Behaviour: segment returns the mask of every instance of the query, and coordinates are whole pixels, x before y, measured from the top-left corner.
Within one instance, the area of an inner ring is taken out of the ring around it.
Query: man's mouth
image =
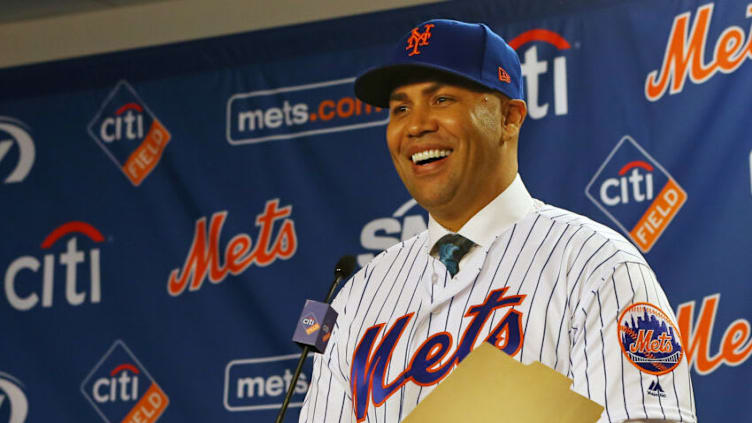
[[[411,156],[413,163],[420,166],[444,159],[452,153],[452,150],[445,150],[434,149],[430,150],[427,150],[416,153]]]

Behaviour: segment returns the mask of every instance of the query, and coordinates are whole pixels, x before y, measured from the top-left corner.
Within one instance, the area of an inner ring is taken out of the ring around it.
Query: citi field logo
[[[660,69],[651,71],[647,76],[645,82],[645,95],[648,100],[654,102],[663,97],[667,90],[673,95],[682,91],[688,76],[694,84],[701,84],[707,81],[719,71],[726,74],[734,72],[747,60],[752,58],[752,32],[745,36],[745,31],[739,26],[731,25],[722,30],[712,31],[720,34],[714,46],[712,58],[709,63],[705,63],[709,31],[714,5],[710,3],[699,7],[690,30],[691,11],[677,15],[674,19],[664,53],[663,62]],[[747,4],[745,18],[752,18],[752,4]]]
[[[699,375],[708,375],[724,365],[735,367],[744,364],[752,355],[752,341],[750,329],[752,326],[748,320],[740,317],[734,320],[724,329],[720,342],[714,343],[713,338],[714,328],[716,324],[721,294],[717,293],[703,298],[699,311],[695,316],[696,301],[687,302],[679,305],[677,309],[677,321],[684,343],[688,362]],[[717,350],[715,354],[710,353]]]
[[[196,221],[192,244],[182,267],[173,270],[170,274],[167,285],[168,293],[172,296],[180,296],[187,287],[190,292],[200,289],[207,277],[214,284],[220,283],[230,274],[237,276],[254,264],[258,266],[268,266],[278,259],[288,260],[296,253],[298,242],[293,220],[288,218],[292,212],[292,205],[279,208],[279,198],[267,201],[263,213],[257,215],[255,222],[260,229],[254,247],[251,238],[248,234],[238,234],[231,239],[223,251],[220,247],[220,236],[228,211],[220,211],[212,215],[208,227],[205,216]],[[275,225],[278,221],[277,234],[273,236]],[[219,256],[224,251],[223,261]]]
[[[117,340],[96,365],[81,384],[81,392],[91,404],[105,422],[142,423],[152,423],[157,421],[169,404],[169,399],[160,387],[123,341]]]
[[[4,280],[4,292],[10,306],[19,311],[27,311],[39,306],[49,308],[53,306],[55,292],[61,292],[60,288],[55,288],[56,284],[64,283],[65,302],[72,306],[78,306],[88,302],[92,304],[101,302],[100,251],[97,245],[104,241],[104,237],[100,231],[90,224],[82,221],[72,221],[61,225],[50,232],[41,243],[42,256],[27,255],[16,258],[6,268]],[[65,246],[64,252],[54,248],[58,241]],[[79,242],[87,247],[80,247]]]
[[[280,408],[285,395],[289,388],[300,353],[280,356],[234,360],[228,363],[225,370],[223,404],[226,410],[231,412],[267,410]],[[294,391],[289,407],[294,408],[301,407],[309,386],[308,375],[312,374],[312,355],[309,355],[303,364],[303,369],[297,382]]]
[[[28,175],[35,161],[35,146],[28,127],[21,121],[8,117],[0,116],[0,171],[4,171],[4,163],[12,163],[13,159],[15,162],[10,172],[2,182],[6,184],[22,182]]]
[[[310,335],[318,331],[321,327],[312,313],[303,318],[302,323],[305,328],[306,334]]]
[[[509,45],[517,51],[521,58],[521,71],[526,83],[525,87],[529,117],[533,119],[540,119],[546,117],[549,112],[549,102],[542,102],[543,98],[550,99],[553,94],[554,114],[558,116],[568,114],[567,65],[566,56],[562,54],[571,48],[570,43],[558,33],[544,29],[532,29],[521,34],[510,41]],[[542,57],[552,57],[552,82],[548,72],[551,61],[539,59],[539,46]],[[502,76],[500,71],[500,80]]]
[[[399,207],[391,216],[374,219],[364,225],[360,235],[361,247],[369,252],[357,255],[358,264],[362,267],[369,263],[378,253],[427,229],[427,213],[418,204],[416,200],[410,199]]]
[[[587,197],[597,206],[644,252],[648,253],[686,201],[688,196],[669,173],[632,138],[627,135],[620,140],[590,181],[585,190]]]
[[[229,99],[227,105],[227,141],[233,145],[239,145],[345,131],[375,126],[384,125],[389,121],[387,111],[363,103],[352,95],[354,78],[347,78],[310,84],[236,94]]]
[[[0,372],[0,417],[7,416],[7,423],[25,423],[27,418],[29,409],[28,400],[24,392],[24,385],[19,380],[8,374]]]
[[[90,135],[121,170],[134,186],[140,185],[159,163],[165,148],[171,137],[169,132],[149,109],[133,88],[125,81],[120,81],[106,99],[95,117],[89,125],[88,130]]]

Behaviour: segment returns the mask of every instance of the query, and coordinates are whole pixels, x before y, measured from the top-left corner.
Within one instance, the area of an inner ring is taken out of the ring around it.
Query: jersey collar
[[[493,241],[502,233],[529,213],[533,206],[533,201],[518,173],[510,186],[490,202],[470,219],[458,232],[461,235],[485,249],[489,248]],[[428,231],[429,239],[427,244],[428,252],[441,237],[452,232],[442,226],[429,214]]]

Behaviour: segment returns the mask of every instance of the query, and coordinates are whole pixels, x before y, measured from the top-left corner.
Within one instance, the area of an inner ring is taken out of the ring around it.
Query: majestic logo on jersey
[[[684,303],[677,308],[677,322],[683,339],[688,363],[701,375],[710,374],[724,364],[731,366],[739,366],[752,357],[752,340],[750,336],[750,323],[747,319],[741,318],[736,319],[723,331],[723,336],[717,347],[711,346],[712,337],[716,321],[716,317],[720,300],[720,292],[703,298],[696,320],[694,319],[695,301]],[[716,355],[711,355],[711,351],[717,351]]]
[[[545,100],[552,99],[554,104],[554,115],[568,115],[567,60],[565,53],[570,50],[571,45],[563,36],[550,30],[537,28],[523,32],[509,42],[510,47],[516,50],[521,60],[521,73],[525,80],[525,90],[528,112],[528,116],[532,119],[540,119],[548,116],[549,104]],[[553,63],[553,71],[549,74],[549,64]],[[539,52],[541,56],[542,60],[539,60]],[[501,72],[498,77],[502,78]]]
[[[450,347],[455,344],[451,334],[447,332],[436,333],[427,339],[418,347],[407,368],[391,381],[386,381],[387,369],[398,342],[415,313],[410,313],[398,318],[391,327],[385,330],[378,345],[374,348],[374,344],[384,328],[384,322],[368,328],[358,343],[353,355],[351,371],[351,381],[353,408],[358,422],[365,420],[370,401],[378,407],[405,384],[411,381],[422,386],[429,386],[437,383],[449,374],[451,370],[471,352],[479,334],[488,319],[497,309],[509,307],[505,315],[493,329],[485,340],[513,357],[523,345],[522,314],[511,307],[521,304],[526,295],[505,296],[508,286],[491,292],[482,304],[470,307],[464,316],[472,318],[463,334],[456,350],[451,356],[447,357]]]
[[[647,392],[649,395],[662,398],[666,396],[665,392],[661,386],[658,380],[654,380],[656,381],[652,381],[648,388]]]
[[[716,29],[712,32],[720,35],[713,50],[712,59],[708,64],[704,63],[707,49],[707,40],[714,4],[710,3],[699,7],[694,22],[689,31],[690,11],[675,16],[664,54],[663,63],[660,69],[651,71],[646,77],[644,90],[646,98],[650,101],[657,101],[663,96],[670,85],[669,94],[675,94],[681,92],[688,76],[693,83],[701,84],[707,81],[719,71],[726,74],[734,72],[748,59],[752,59],[752,33],[746,36],[742,28],[733,24],[722,30]],[[747,4],[746,17],[752,17],[752,4]]]
[[[21,382],[10,375],[0,372],[0,416],[8,416],[7,423],[24,423],[27,419],[29,407],[27,398],[23,390],[23,385]]]
[[[277,259],[289,259],[296,253],[298,242],[293,220],[288,218],[292,212],[292,205],[278,208],[279,200],[275,198],[266,202],[264,212],[256,217],[255,224],[260,227],[255,246],[252,250],[252,238],[246,234],[240,234],[233,237],[223,251],[220,247],[220,236],[228,211],[220,211],[212,215],[207,234],[207,223],[205,217],[198,219],[195,226],[194,237],[188,254],[182,267],[175,269],[170,273],[167,285],[167,289],[170,295],[177,296],[183,293],[187,287],[191,292],[200,289],[207,277],[214,284],[220,283],[227,277],[228,273],[237,276],[255,263],[258,267],[272,264]],[[272,236],[275,224],[278,220],[282,220],[276,236]],[[224,250],[224,265],[221,264],[220,255]]]
[[[142,423],[152,423],[157,421],[169,404],[169,399],[145,368],[121,340],[117,340],[101,359],[82,383],[81,391],[105,422]]]
[[[106,99],[95,117],[88,126],[89,133],[110,158],[123,172],[132,184],[136,186],[140,185],[159,162],[167,144],[172,136],[141,99],[133,88],[125,81],[120,81]]]
[[[40,304],[43,309],[53,307],[54,292],[61,293],[62,289],[55,289],[55,280],[60,284],[64,280],[65,301],[72,306],[84,305],[88,297],[89,303],[97,303],[101,302],[100,248],[79,249],[79,239],[84,240],[84,245],[90,241],[98,244],[104,241],[102,233],[90,224],[80,221],[72,221],[61,225],[50,232],[41,243],[41,249],[47,253],[43,257],[26,255],[16,258],[7,267],[4,280],[4,290],[9,303],[15,310],[24,311],[32,309]],[[53,246],[66,237],[65,250],[57,255]],[[59,268],[64,267],[64,272]]]
[[[673,371],[681,361],[683,355],[679,333],[669,317],[657,307],[648,303],[635,303],[622,312],[619,318],[618,325],[619,338],[624,355],[632,364],[642,371],[650,374],[661,375]]]
[[[26,177],[30,171],[34,163],[35,157],[35,147],[27,126],[23,123],[17,120],[7,117],[0,116],[0,166],[13,146],[17,144],[18,150],[15,167],[2,182],[7,183],[13,183],[22,182]],[[7,157],[12,161],[11,155]]]
[[[429,45],[429,40],[432,35],[430,31],[435,25],[433,24],[425,24],[424,27],[424,31],[425,32],[421,33],[418,27],[413,29],[410,36],[407,40],[407,46],[404,50],[411,50],[408,56],[420,54],[420,52],[418,49],[419,46],[425,46]]]
[[[687,199],[687,194],[666,170],[634,140],[628,134],[620,140],[588,184],[585,190],[587,197],[607,215],[644,252],[648,253]]]

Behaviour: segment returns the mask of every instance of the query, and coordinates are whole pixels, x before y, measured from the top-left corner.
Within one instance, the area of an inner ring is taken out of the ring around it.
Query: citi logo
[[[115,112],[115,116],[105,118],[100,125],[100,137],[106,143],[110,143],[121,140],[141,140],[144,136],[144,124],[143,107],[137,103],[132,102],[124,105]]]
[[[358,264],[362,267],[369,263],[378,253],[427,229],[427,214],[418,204],[416,200],[410,199],[398,208],[391,217],[384,217],[375,219],[365,224],[361,231],[360,238],[361,248],[371,251],[357,256]]]
[[[543,88],[550,88],[551,80],[547,77],[550,61],[540,59],[538,47],[543,43],[553,46],[556,53],[571,49],[570,43],[558,33],[544,29],[532,29],[521,34],[510,41],[509,45],[517,51],[521,58],[521,71],[526,83],[525,87],[527,99],[528,115],[533,119],[540,119],[546,117],[549,112],[549,102],[542,102],[541,98],[550,98],[553,94],[554,114],[558,116],[568,114],[567,65],[566,56],[560,54],[554,57],[552,61],[553,87],[552,92],[544,92]],[[523,49],[528,43],[533,45]],[[547,52],[552,49],[546,47]]]
[[[337,80],[236,94],[229,99],[227,105],[227,127],[226,134],[228,142],[233,145],[238,145],[310,136],[327,133],[346,131],[375,126],[384,125],[388,122],[388,116],[385,110],[362,103],[352,95],[354,77]]]
[[[28,400],[24,391],[24,386],[22,382],[7,373],[0,372],[0,416],[4,415],[8,416],[8,423],[25,423],[27,418],[29,409]]]
[[[35,161],[35,146],[28,127],[22,122],[13,118],[0,116],[0,166],[2,166],[5,160],[12,160],[15,156],[15,165],[12,170],[2,182],[7,184],[22,182],[28,175]],[[18,153],[9,155],[15,145]]]
[[[169,400],[165,393],[122,340],[117,340],[103,356],[84,380],[81,385],[81,391],[96,411],[105,422],[140,423],[152,423],[158,420],[169,404]]]
[[[140,372],[136,367],[129,363],[125,363],[117,366],[110,372],[109,377],[101,377],[94,382],[92,392],[94,400],[99,403],[104,403],[118,401],[135,401],[139,396],[139,386],[138,375]]]
[[[712,2],[699,7],[690,29],[691,11],[677,15],[674,19],[664,53],[663,62],[660,68],[649,72],[645,80],[645,97],[652,102],[658,101],[668,90],[670,94],[676,94],[683,91],[687,76],[694,84],[701,84],[707,81],[719,71],[726,74],[734,72],[747,60],[752,58],[752,33],[746,34],[740,26],[731,25],[722,30],[716,30],[712,32],[720,34],[715,44],[711,61],[705,64],[709,30],[714,6]],[[746,19],[752,17],[752,4],[747,4],[745,12]]]
[[[644,252],[649,252],[687,199],[687,195],[672,176],[630,136],[625,136],[620,140],[593,177],[585,189],[586,196],[598,207]]]
[[[101,302],[100,253],[100,249],[94,246],[103,242],[104,238],[100,231],[88,223],[80,221],[71,221],[56,228],[41,242],[41,249],[49,252],[40,258],[28,255],[17,258],[10,263],[5,271],[4,286],[5,295],[11,307],[20,311],[28,311],[40,305],[44,308],[52,308],[56,281],[64,280],[65,290],[65,301],[72,306],[78,306],[88,302],[93,304]],[[67,237],[64,251],[58,253],[54,252],[53,245]],[[79,239],[83,239],[88,244],[94,243],[89,249],[79,248]]]
[[[120,81],[105,100],[94,118],[90,123],[88,129],[90,135],[99,145],[134,186],[140,185],[144,180],[155,168],[159,162],[167,145],[171,139],[171,135],[165,127],[149,109],[132,86],[125,81]]]

